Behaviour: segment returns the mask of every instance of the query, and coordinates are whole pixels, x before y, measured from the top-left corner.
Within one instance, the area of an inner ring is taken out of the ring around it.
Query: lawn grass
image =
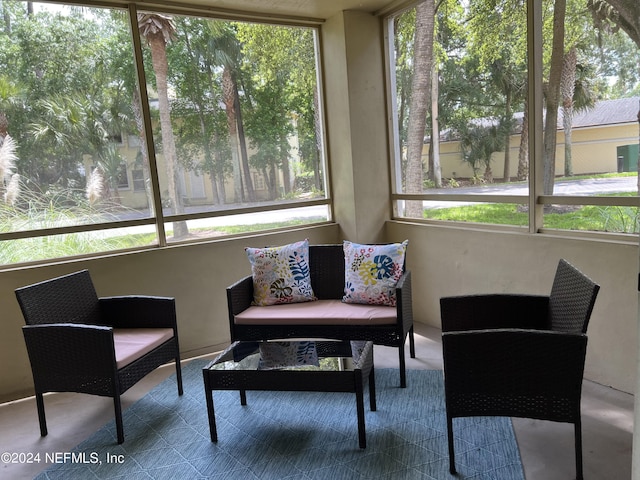
[[[574,208],[569,208],[561,212],[556,211],[544,214],[544,228],[567,230],[594,231],[624,233],[638,233],[639,214],[637,207],[605,206],[583,206]],[[528,226],[528,212],[514,204],[489,203],[434,209],[425,209],[423,218],[438,220],[518,226]],[[628,193],[619,194],[615,196],[636,196],[632,191]]]
[[[424,218],[438,220],[444,220],[464,222],[483,223],[487,223],[501,225],[507,225],[524,226],[528,225],[528,213],[524,212],[519,212],[516,204],[502,204],[493,203],[489,204],[482,204],[424,210]]]
[[[113,251],[151,245],[157,242],[156,232],[130,234],[118,236],[97,236],[89,232],[18,239],[4,242],[0,251],[0,265],[53,258]],[[550,229],[630,233],[638,233],[639,217],[638,208],[614,206],[579,206],[565,208],[560,212],[545,213],[543,226]],[[424,210],[424,218],[438,220],[526,227],[529,221],[528,213],[525,208],[516,204],[480,203],[470,205]],[[14,221],[28,226],[34,224],[38,228],[61,221],[61,216],[65,218],[81,217],[94,211],[80,208],[32,208],[26,214],[6,209],[0,218],[5,224],[0,223],[0,231],[16,231]],[[284,228],[324,221],[323,217],[286,220],[272,223],[201,227],[189,229],[193,237],[208,238]],[[636,176],[635,172],[596,175],[602,177]],[[585,177],[558,178],[557,181],[596,177],[592,175]],[[637,196],[635,192],[616,194],[616,196]],[[168,238],[172,235],[172,231],[166,231]]]

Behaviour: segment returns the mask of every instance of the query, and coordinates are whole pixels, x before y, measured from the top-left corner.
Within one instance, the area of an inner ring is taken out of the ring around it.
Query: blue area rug
[[[218,443],[210,442],[202,374],[203,361],[194,360],[183,367],[185,395],[178,397],[174,378],[166,380],[124,412],[125,443],[117,446],[114,421],[108,424],[74,449],[76,459],[57,464],[35,477],[40,480],[49,479],[203,479],[248,480],[253,479],[328,480],[379,479],[397,480],[428,479],[525,480],[511,421],[507,418],[454,419],[458,477],[449,474],[442,372],[429,370],[407,370],[407,389],[399,389],[397,369],[376,369],[377,411],[371,413],[365,392],[365,406],[367,449],[359,449],[358,441],[355,394],[340,393],[294,392],[247,392],[248,406],[241,407],[238,392],[214,391],[214,400],[218,432]]]

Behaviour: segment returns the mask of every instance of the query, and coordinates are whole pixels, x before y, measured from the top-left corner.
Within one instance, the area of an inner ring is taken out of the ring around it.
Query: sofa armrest
[[[398,321],[402,323],[404,332],[408,331],[412,328],[413,324],[412,295],[412,286],[411,271],[408,270],[403,273],[396,286],[396,302]]]
[[[35,382],[46,388],[46,384],[51,380],[51,384],[59,387],[60,377],[68,377],[68,383],[89,383],[94,379],[114,377],[116,367],[113,337],[113,328],[106,326],[56,323],[52,324],[28,325],[22,327],[26,345],[33,372]],[[47,378],[56,375],[58,380]]]
[[[235,316],[250,307],[253,300],[253,280],[252,276],[246,276],[230,286],[226,288],[227,297],[228,315],[230,336],[232,342],[236,340]]]
[[[451,331],[505,328],[544,329],[548,328],[548,306],[549,298],[545,296],[510,294],[487,294],[450,297],[440,298],[442,328],[443,332]]]
[[[99,303],[102,319],[104,323],[114,328],[173,328],[175,332],[177,327],[175,299],[171,297],[132,295],[130,296],[123,296],[103,297],[99,299]]]
[[[251,304],[253,300],[253,280],[252,276],[247,276],[226,288],[227,294],[227,300],[229,313],[230,317],[238,314],[247,309]]]
[[[542,395],[555,395],[560,405],[561,399],[580,397],[587,342],[587,335],[549,331],[510,329],[446,332],[442,334],[445,383],[448,406],[455,410],[455,406],[485,398],[500,404],[500,398],[512,398]]]

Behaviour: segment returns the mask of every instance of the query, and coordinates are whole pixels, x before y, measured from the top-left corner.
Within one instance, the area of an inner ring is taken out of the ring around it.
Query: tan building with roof
[[[639,97],[623,99],[600,101],[592,109],[576,113],[573,120],[572,143],[572,160],[574,175],[605,173],[621,171],[637,171],[638,147],[640,133],[638,121]],[[459,141],[442,141],[440,148],[441,174],[443,178],[469,178],[473,176],[472,167],[463,160]],[[564,171],[565,138],[560,109],[560,117],[558,122],[556,156],[556,175],[562,175]],[[511,136],[510,149],[510,170],[515,177],[518,167],[518,156],[520,145],[520,133]],[[492,157],[492,169],[494,178],[502,178],[504,167],[504,152],[495,152]],[[424,148],[423,156],[427,163],[429,149],[428,142]]]

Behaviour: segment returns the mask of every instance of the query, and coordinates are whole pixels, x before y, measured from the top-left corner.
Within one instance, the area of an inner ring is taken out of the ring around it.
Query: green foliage
[[[603,220],[603,231],[629,233],[638,233],[640,230],[639,226],[640,218],[640,213],[636,207],[608,206],[606,207],[598,208]]]
[[[510,131],[510,125],[500,121],[497,125],[463,125],[460,129],[460,145],[463,155],[463,160],[470,165],[474,173],[474,177],[479,176],[479,170],[483,165],[486,170],[490,170],[491,162],[493,153],[504,150],[506,132]]]
[[[18,172],[32,180],[38,179],[40,189],[56,183],[66,186],[79,179],[78,170],[84,154],[95,154],[106,146],[110,137],[121,132],[130,115],[130,97],[123,96],[124,69],[115,67],[123,57],[121,42],[110,40],[119,36],[126,28],[122,13],[93,10],[91,19],[79,9],[67,9],[66,14],[41,11],[28,18],[24,9],[14,8],[23,3],[2,2],[4,11],[10,20],[11,28],[0,31],[0,66],[5,75],[0,84],[0,108],[9,120],[8,130],[19,146]],[[128,44],[129,64],[132,68],[131,45]],[[133,72],[131,68],[128,72],[130,79]]]
[[[315,222],[320,222],[325,220],[325,218],[319,217],[316,218],[310,217],[305,219],[295,220],[291,220],[280,222],[268,223],[252,224],[216,227],[216,231],[221,232],[228,235],[245,233],[259,231],[263,231],[288,227],[299,225],[303,225]]]
[[[575,209],[560,210],[556,209],[544,214],[544,227],[551,229],[604,232],[623,233],[639,233],[639,227],[640,215],[637,208],[612,206],[613,207],[582,206]],[[501,225],[524,226],[528,225],[528,211],[513,204],[477,204],[464,206],[436,209],[426,209],[423,216],[428,219],[476,223],[483,223]]]
[[[447,186],[450,188],[455,188],[460,186],[458,181],[455,178],[451,177],[453,178],[449,178],[447,182]]]
[[[20,194],[20,202],[16,207],[0,201],[0,233],[62,227],[72,225],[97,223],[111,221],[117,219],[116,214],[122,213],[121,207],[105,201],[92,206],[84,198],[84,192],[78,190],[62,189],[54,189],[45,193],[26,191]],[[56,235],[48,235],[22,239],[2,241],[0,251],[0,265],[33,261],[50,258],[58,258],[106,251],[110,251],[148,244],[155,239],[155,235],[131,236],[133,235],[103,235],[92,232],[80,232]]]
[[[314,38],[312,30],[249,24],[238,24],[238,37],[243,47],[243,70],[245,79],[250,79],[250,95],[244,103],[246,133],[257,153],[252,158],[252,165],[259,169],[282,165],[283,158],[289,156],[290,147],[286,139],[296,131],[302,133],[301,137],[310,141],[300,144],[304,149],[302,157],[309,169],[317,158],[316,129],[316,106],[313,95],[316,89],[316,80],[314,66]]]
[[[456,221],[462,222],[485,223],[503,225],[513,225],[524,226],[528,224],[528,216],[526,212],[519,212],[514,204],[481,204],[458,207],[425,210],[425,218],[430,219]]]

